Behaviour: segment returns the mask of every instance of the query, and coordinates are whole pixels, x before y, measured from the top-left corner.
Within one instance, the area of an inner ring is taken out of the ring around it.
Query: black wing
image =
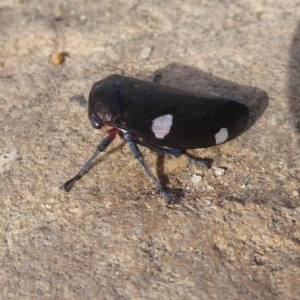
[[[208,147],[224,142],[234,138],[242,132],[247,123],[249,115],[249,109],[243,104],[233,100],[227,99],[213,99],[193,95],[171,88],[147,82],[131,79],[130,88],[122,89],[122,86],[119,87],[118,102],[118,111],[114,118],[114,123],[116,127],[132,132],[141,137],[158,145],[174,148],[183,149],[201,148]],[[172,119],[167,121],[170,126],[169,131],[164,137],[157,137],[153,128],[154,123],[159,117],[171,115]]]

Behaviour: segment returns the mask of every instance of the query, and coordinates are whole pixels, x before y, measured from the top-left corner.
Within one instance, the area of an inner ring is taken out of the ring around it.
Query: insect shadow
[[[296,129],[300,135],[300,88],[299,84],[300,78],[300,22],[295,31],[291,46],[289,52],[290,52],[289,69],[289,78],[287,84],[289,96],[290,111],[294,118],[293,125]],[[300,143],[300,138],[298,142]]]
[[[194,67],[178,63],[172,63],[162,68],[157,70],[147,78],[150,82],[159,73],[159,83],[164,85],[171,86],[197,94],[201,94],[203,93],[207,95],[218,96],[231,99],[236,100],[248,106],[250,113],[249,121],[244,131],[250,129],[263,114],[267,107],[269,102],[268,95],[265,91],[259,88],[255,87],[237,84],[237,83],[218,77]],[[300,49],[300,37],[298,37],[298,45]],[[298,70],[298,79],[300,76],[300,67]],[[300,93],[300,87],[298,87],[298,96]],[[300,58],[298,52],[298,62]]]
[[[196,94],[206,94],[219,96],[236,100],[245,104],[250,108],[250,116],[249,121],[245,129],[245,131],[252,127],[259,118],[261,117],[268,105],[268,96],[265,91],[256,87],[241,85],[228,80],[223,79],[201,70],[194,67],[185,65],[178,63],[172,63],[162,68],[157,70],[148,77],[147,80],[152,81],[155,77],[156,81],[164,85],[176,87],[180,89],[189,91]],[[163,155],[158,155],[156,165],[159,180],[164,186],[170,182],[164,170],[164,161],[165,159]],[[206,157],[201,157],[200,159],[205,161],[209,167],[213,164],[213,159]],[[184,194],[183,190],[177,188],[177,194]],[[199,157],[192,157],[195,159],[199,159]]]
[[[157,172],[157,176],[160,183],[164,186],[166,186],[170,183],[169,178],[165,172],[165,167],[164,169],[165,163],[165,155],[160,153],[157,153],[156,168]],[[176,199],[181,199],[184,198],[185,194],[185,193],[184,189],[180,188],[169,188],[168,191],[174,195]],[[179,201],[177,200],[177,204]]]

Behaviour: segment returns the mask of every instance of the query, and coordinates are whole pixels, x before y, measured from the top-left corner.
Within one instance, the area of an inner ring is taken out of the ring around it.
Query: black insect
[[[162,196],[166,197],[169,204],[174,203],[173,198],[165,190],[154,176],[145,161],[137,145],[143,146],[161,153],[172,155],[176,157],[183,155],[190,161],[202,166],[207,166],[207,162],[194,159],[183,153],[183,149],[203,148],[212,146],[226,142],[234,138],[243,131],[247,123],[249,115],[249,109],[243,104],[230,99],[200,96],[174,88],[119,75],[111,75],[95,83],[90,91],[88,103],[88,116],[93,127],[97,129],[105,129],[106,137],[102,140],[93,156],[88,160],[75,177],[63,184],[62,188],[67,191],[71,189],[74,183],[83,176],[100,152],[104,151],[114,139],[118,133],[122,132],[124,139],[127,143],[134,157],[138,159]]]

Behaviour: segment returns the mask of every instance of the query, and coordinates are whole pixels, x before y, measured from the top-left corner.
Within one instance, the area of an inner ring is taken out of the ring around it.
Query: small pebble
[[[213,168],[213,172],[215,176],[220,176],[224,174],[225,173],[225,169],[224,168],[220,168],[217,167]]]
[[[140,56],[144,59],[145,59],[150,55],[152,51],[151,47],[146,47],[142,49],[140,53]]]
[[[8,151],[0,155],[0,173],[1,173],[10,169],[10,168],[15,162],[16,161],[21,158],[20,154],[19,154],[17,149],[15,148],[14,148],[10,151]]]
[[[51,58],[51,61],[53,65],[57,66],[63,63],[65,59],[66,55],[66,53],[62,52],[57,52],[53,54]]]
[[[213,191],[214,189],[215,188],[211,185],[206,185],[206,187],[205,187],[207,191]]]
[[[80,17],[80,21],[84,22],[85,20],[86,22],[87,18],[85,15],[81,15]]]
[[[191,180],[194,184],[198,184],[202,179],[203,178],[199,175],[194,174],[191,179]]]
[[[206,206],[209,206],[213,203],[209,200],[205,200],[204,203]]]

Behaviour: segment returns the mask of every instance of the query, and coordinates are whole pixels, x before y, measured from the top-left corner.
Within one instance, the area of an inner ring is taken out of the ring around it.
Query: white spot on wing
[[[219,144],[225,142],[228,138],[228,132],[227,128],[221,128],[218,133],[215,134],[216,145],[217,144]]]
[[[167,114],[159,117],[154,120],[151,128],[156,138],[163,139],[170,131],[173,121],[173,117],[171,114]]]

